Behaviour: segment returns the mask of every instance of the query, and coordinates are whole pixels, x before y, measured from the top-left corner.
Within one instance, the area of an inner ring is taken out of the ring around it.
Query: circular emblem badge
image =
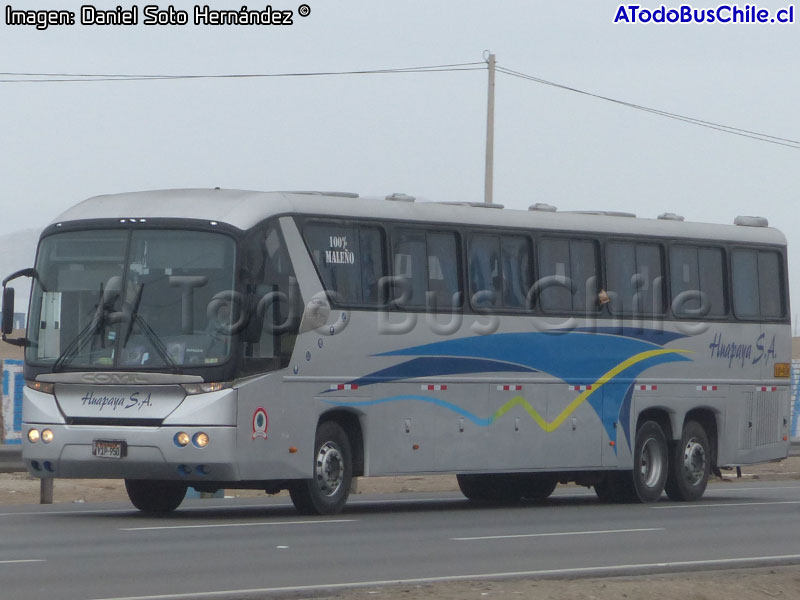
[[[252,420],[252,439],[256,439],[257,437],[261,437],[267,440],[268,416],[266,411],[263,407],[259,407],[254,412]]]

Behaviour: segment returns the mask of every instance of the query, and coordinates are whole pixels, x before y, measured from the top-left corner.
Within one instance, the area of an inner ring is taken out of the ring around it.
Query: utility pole
[[[493,200],[493,156],[494,134],[494,106],[495,84],[495,55],[489,51],[484,51],[484,56],[488,64],[488,91],[487,114],[487,126],[485,163],[485,194],[484,203],[491,204]],[[488,52],[488,59],[486,55]]]

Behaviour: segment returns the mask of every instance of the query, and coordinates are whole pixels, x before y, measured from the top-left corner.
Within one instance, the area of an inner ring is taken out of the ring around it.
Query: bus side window
[[[721,248],[703,248],[699,249],[698,255],[700,291],[708,298],[710,306],[709,316],[725,316],[728,312],[726,275],[727,270],[725,262],[725,256]]]
[[[760,305],[761,316],[768,319],[774,319],[782,317],[784,313],[783,301],[785,293],[783,289],[780,257],[778,253],[770,251],[760,251],[758,256]]]
[[[288,366],[299,326],[299,316],[302,310],[302,301],[291,261],[281,235],[274,225],[257,236],[259,251],[249,252],[247,269],[252,281],[249,287],[253,291],[252,322],[259,330],[248,334],[245,349],[245,371],[252,372]]]
[[[733,303],[736,316],[745,319],[763,318],[768,319],[777,319],[783,317],[785,313],[784,299],[785,293],[780,254],[774,251],[737,249],[732,252]]]
[[[368,305],[378,305],[382,303],[380,285],[381,279],[385,274],[384,267],[385,263],[383,237],[381,230],[373,227],[360,227],[360,263],[362,303]]]
[[[539,245],[539,266],[538,270],[543,288],[540,294],[540,305],[546,312],[557,312],[561,310],[571,311],[573,307],[571,290],[570,263],[569,242],[565,239],[543,239]]]
[[[501,240],[502,254],[503,301],[504,307],[517,309],[532,308],[528,306],[528,292],[531,286],[531,278],[530,269],[531,265],[530,254],[530,245],[527,238],[520,236],[502,236]]]
[[[759,304],[758,273],[758,253],[754,250],[733,250],[732,258],[733,307],[737,318],[752,319],[758,318],[760,313]]]
[[[547,312],[596,310],[595,300],[597,291],[597,253],[596,244],[589,240],[574,240],[546,238],[539,243],[539,274],[543,288],[540,294],[542,308]]]
[[[468,256],[468,270],[470,302],[474,308],[500,307],[515,309],[523,309],[527,307],[527,300],[530,287],[530,250],[527,238],[521,236],[480,234],[475,234],[470,237]]]
[[[663,314],[663,271],[660,246],[653,244],[613,241],[607,245],[607,255],[608,291],[611,298],[610,307],[613,314],[636,315],[646,314],[653,315]]]
[[[570,240],[570,264],[571,274],[575,287],[573,293],[573,311],[593,311],[597,309],[596,300],[598,293],[598,252],[596,243],[588,240]]]
[[[401,231],[394,246],[394,275],[399,278],[395,287],[394,297],[401,307],[420,307],[424,306],[427,287],[426,244],[424,233],[409,231]]]
[[[723,254],[721,248],[680,246],[672,246],[669,255],[672,310],[676,316],[684,318],[696,318],[724,316],[727,312],[725,299],[724,264]]]
[[[470,302],[474,308],[483,308],[497,306],[502,304],[502,292],[501,283],[498,276],[500,272],[500,253],[499,240],[497,236],[483,235],[473,235],[470,240],[468,262]]]
[[[428,291],[432,293],[433,306],[440,310],[447,311],[452,308],[460,305],[459,292],[459,279],[456,235],[452,233],[427,233],[428,268]]]
[[[321,276],[323,284],[328,291],[332,293],[332,299],[337,302],[349,304],[360,304],[362,299],[361,288],[362,284],[359,266],[361,257],[357,229],[354,227],[337,223],[314,223],[306,226],[304,232],[314,262]]]
[[[422,308],[427,306],[435,310],[448,311],[460,305],[457,245],[454,233],[447,233],[401,230],[397,235],[393,248],[393,273],[398,279],[395,284],[394,299],[401,308]]]

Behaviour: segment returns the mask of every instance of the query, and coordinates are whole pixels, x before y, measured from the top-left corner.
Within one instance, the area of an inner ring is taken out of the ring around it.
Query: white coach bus
[[[782,459],[788,455],[790,335],[785,237],[759,217],[738,217],[733,225],[690,223],[671,213],[652,220],[619,213],[564,213],[542,204],[525,211],[456,203],[422,203],[398,193],[380,200],[341,193],[268,193],[211,189],[144,192],[95,197],[67,210],[42,232],[35,265],[4,280],[4,316],[13,312],[13,277],[33,278],[26,339],[12,341],[25,346],[22,458],[36,477],[124,478],[131,502],[142,511],[163,512],[178,508],[189,486],[205,492],[222,488],[287,489],[299,511],[324,514],[342,510],[354,476],[454,473],[468,499],[491,502],[546,498],[559,481],[593,486],[601,499],[625,501],[690,500],[702,497],[710,474],[727,467]]]

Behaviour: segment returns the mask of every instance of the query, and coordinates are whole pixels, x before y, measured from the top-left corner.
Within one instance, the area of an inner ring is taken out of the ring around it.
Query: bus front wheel
[[[321,423],[317,430],[315,442],[314,478],[294,481],[289,486],[290,496],[295,507],[300,513],[325,515],[339,513],[343,508],[349,495],[352,479],[352,454],[349,440],[344,430],[336,422],[329,421]]]
[[[164,513],[173,511],[182,503],[187,491],[187,487],[185,483],[177,481],[141,480],[125,479],[125,485],[130,501],[139,510],[148,513]]]
[[[702,426],[696,421],[688,421],[684,426],[680,442],[675,447],[671,457],[669,473],[666,484],[667,495],[674,501],[693,501],[699,499],[704,493],[708,482],[710,471],[710,448],[707,434]]]

